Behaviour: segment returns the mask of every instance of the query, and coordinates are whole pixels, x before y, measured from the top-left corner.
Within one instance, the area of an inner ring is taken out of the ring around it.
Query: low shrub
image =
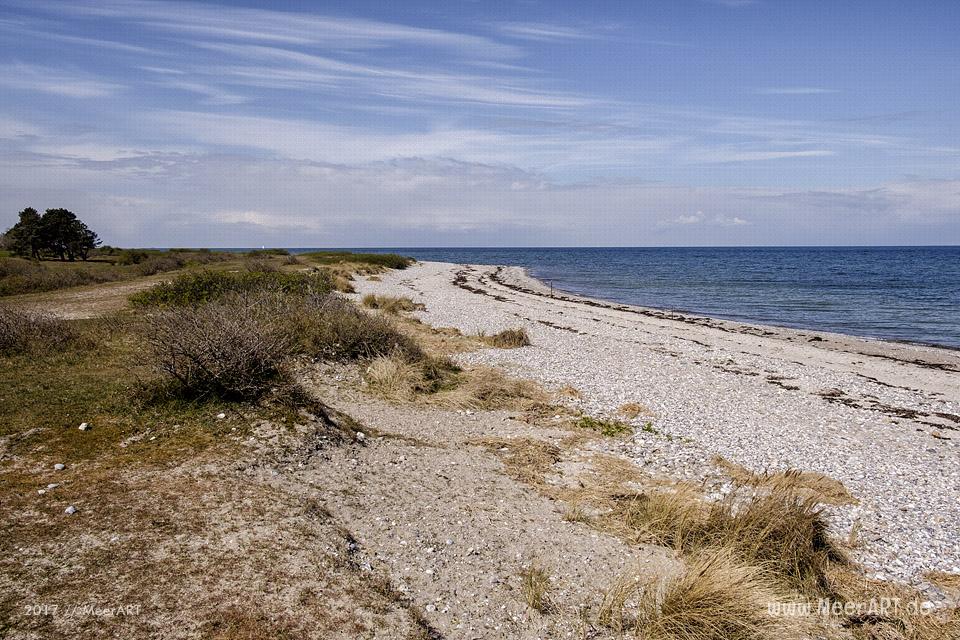
[[[515,328],[504,330],[491,336],[481,336],[481,339],[487,344],[494,347],[507,349],[512,348],[518,348],[531,345],[530,337],[524,328]]]
[[[159,306],[164,307],[197,305],[206,303],[232,293],[259,291],[271,291],[302,296],[311,295],[323,295],[331,291],[331,282],[329,276],[321,272],[309,273],[295,273],[254,271],[237,273],[209,270],[202,270],[179,275],[171,281],[162,283],[130,297],[130,302],[136,306]]]
[[[115,264],[123,266],[139,264],[145,261],[151,254],[144,250],[127,249],[119,252],[115,261]]]
[[[77,334],[67,322],[54,316],[34,311],[23,311],[0,306],[0,355],[15,355],[25,353],[48,351],[60,348],[77,338]]]
[[[282,323],[277,322],[277,311],[286,305],[278,294],[270,292],[230,294],[216,301],[200,306],[182,306],[165,309],[145,317],[143,336],[151,357],[153,367],[175,385],[181,395],[191,398],[217,397],[227,400],[257,400],[273,387],[286,381],[284,362],[295,350],[294,338]]]
[[[277,264],[266,259],[260,258],[250,258],[244,261],[244,268],[249,272],[276,272],[280,270]]]
[[[53,267],[41,262],[34,262],[19,258],[0,258],[0,296],[5,296],[37,292],[42,292],[77,286],[116,281],[125,277],[123,270],[101,263],[58,263]]]
[[[335,296],[311,297],[306,305],[290,315],[287,320],[295,332],[305,353],[314,357],[332,360],[370,360],[384,356],[398,355],[408,362],[423,361],[426,357],[414,339],[398,330],[396,326],[386,318],[366,313],[348,301]]]
[[[355,253],[347,251],[319,251],[302,254],[303,256],[321,264],[334,264],[348,262],[366,264],[395,269],[404,269],[416,262],[411,258],[391,253]]]
[[[268,248],[270,249],[249,250],[245,255],[248,257],[273,256],[289,256],[290,252],[286,249],[280,248]]]

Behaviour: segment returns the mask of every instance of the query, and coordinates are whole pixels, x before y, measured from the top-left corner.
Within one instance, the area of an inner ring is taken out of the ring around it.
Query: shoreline
[[[574,302],[611,310],[631,312],[646,316],[713,328],[723,331],[758,334],[766,338],[793,340],[805,338],[811,343],[823,343],[830,344],[860,355],[891,359],[902,363],[960,373],[960,347],[903,340],[867,337],[816,329],[797,328],[721,318],[685,311],[628,304],[574,293],[554,287],[553,299]],[[550,286],[531,274],[526,267],[499,265],[490,277],[502,285],[520,292],[550,298]],[[906,351],[915,353],[912,359],[896,356]],[[853,351],[857,347],[868,351]],[[474,268],[486,265],[469,265]]]
[[[859,340],[869,343],[876,342],[921,347],[939,350],[960,352],[959,346],[905,339],[894,339],[877,336],[867,336],[815,328],[772,324],[737,318],[714,316],[684,309],[665,307],[655,307],[632,304],[575,292],[553,286],[554,294],[560,293],[567,298],[604,304],[612,308],[629,308],[642,312],[674,314],[687,317],[691,319],[729,323],[761,329],[772,329],[838,337]],[[495,265],[504,269],[520,271],[517,280],[532,291],[542,295],[549,295],[551,285],[531,273],[530,268],[514,265]],[[486,265],[470,265],[474,266],[488,266]]]
[[[427,308],[413,314],[425,323],[473,334],[521,326],[529,332],[533,346],[510,350],[488,349],[458,356],[460,364],[496,366],[555,391],[570,385],[580,397],[569,402],[587,415],[618,418],[618,406],[639,402],[649,413],[629,421],[636,433],[627,440],[604,443],[602,450],[629,459],[646,470],[702,485],[719,500],[731,486],[717,467],[716,456],[758,473],[795,469],[823,474],[840,482],[856,499],[856,505],[829,507],[832,534],[844,540],[856,533],[863,544],[853,553],[871,577],[923,585],[928,571],[960,572],[960,463],[960,354],[940,348],[871,340],[837,334],[761,326],[613,303],[564,293],[549,297],[549,288],[518,267],[421,262],[406,270],[385,275],[380,282],[356,281],[358,297],[368,293],[407,296]]]

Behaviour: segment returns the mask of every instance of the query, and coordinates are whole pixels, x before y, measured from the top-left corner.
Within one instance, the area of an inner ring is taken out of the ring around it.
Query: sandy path
[[[861,503],[834,512],[837,535],[859,528],[860,558],[872,573],[919,582],[927,569],[960,572],[960,379],[960,353],[948,350],[863,340],[833,334],[761,327],[587,301],[569,296],[551,299],[518,270],[423,262],[410,269],[385,275],[381,282],[358,282],[358,291],[408,295],[428,308],[418,316],[436,326],[455,326],[467,332],[492,331],[523,324],[530,332],[534,346],[512,351],[490,350],[464,356],[466,361],[496,364],[551,385],[571,384],[584,394],[584,408],[592,413],[612,413],[623,402],[641,402],[653,411],[652,426],[657,433],[642,432],[618,451],[653,469],[712,482],[717,478],[710,458],[716,453],[757,471],[793,467],[822,472],[842,481]],[[729,489],[720,483],[713,488],[720,493]]]
[[[496,454],[476,444],[476,439],[532,439],[559,445],[571,432],[541,428],[513,420],[506,411],[466,413],[409,405],[393,405],[352,389],[349,371],[343,384],[334,387],[324,383],[321,371],[312,391],[382,437],[367,436],[361,445],[332,449],[284,479],[285,486],[308,492],[321,489],[325,508],[348,528],[357,541],[357,561],[370,572],[388,576],[394,587],[411,600],[444,638],[507,638],[584,637],[588,630],[580,614],[588,610],[595,615],[604,593],[620,574],[628,571],[644,579],[661,577],[677,564],[670,551],[661,547],[625,544],[582,523],[563,520],[567,504],[543,497],[533,488],[508,476]],[[520,573],[533,564],[550,573],[552,611],[547,616],[529,608],[524,601]],[[566,463],[549,474],[552,481],[575,482],[579,472],[589,472],[593,454],[588,448],[562,448]],[[591,627],[590,638],[615,637],[611,630]]]
[[[121,310],[127,306],[129,296],[146,289],[162,281],[171,279],[171,273],[164,273],[128,281],[123,281],[85,286],[40,293],[19,295],[0,298],[0,304],[49,313],[67,319],[85,319],[103,316]]]

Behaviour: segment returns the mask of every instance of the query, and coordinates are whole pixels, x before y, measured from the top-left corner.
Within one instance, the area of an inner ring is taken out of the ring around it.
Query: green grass
[[[216,443],[226,425],[213,419],[221,405],[168,401],[140,402],[142,384],[154,380],[152,372],[138,366],[139,350],[128,334],[100,339],[95,348],[69,348],[44,355],[0,358],[0,437],[11,436],[11,453],[22,453],[51,465],[58,462],[71,464],[107,457],[119,456],[133,463],[136,459],[167,460],[177,452],[196,451]],[[149,441],[149,435],[123,448],[118,445],[125,438],[148,431],[159,440]],[[92,336],[108,331],[101,322],[86,322],[84,330]],[[84,421],[93,427],[84,433],[77,428]]]
[[[230,272],[210,270],[182,273],[171,281],[161,283],[151,288],[133,295],[130,300],[134,306],[144,307],[155,306],[163,307],[199,305],[221,298],[227,294],[257,291],[271,291],[304,296],[309,294],[324,295],[332,290],[332,280],[328,274],[322,272],[312,273],[269,271]]]
[[[329,265],[343,263],[353,263],[366,264],[396,269],[405,269],[416,261],[408,257],[396,254],[362,253],[357,253],[345,251],[318,251],[301,254],[302,256],[320,264]]]
[[[588,416],[583,416],[575,422],[576,427],[592,430],[609,437],[615,437],[632,433],[633,430],[631,426],[623,422],[615,420],[611,420],[599,419]]]
[[[8,453],[22,456],[45,465],[107,462],[112,466],[164,465],[186,459],[210,448],[224,445],[228,436],[243,436],[257,418],[295,423],[302,398],[274,394],[257,402],[228,402],[218,398],[192,400],[165,392],[168,382],[154,369],[137,333],[136,320],[72,320],[73,329],[86,339],[57,350],[0,358],[0,439],[8,438]],[[80,431],[78,427],[84,421],[93,427],[88,431]],[[227,413],[224,419],[215,418],[220,413]]]

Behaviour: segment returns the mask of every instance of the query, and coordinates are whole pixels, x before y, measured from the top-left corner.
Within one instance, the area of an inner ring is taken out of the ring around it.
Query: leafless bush
[[[0,354],[9,355],[30,352],[46,351],[58,348],[75,339],[77,335],[67,322],[52,315],[31,311],[23,311],[10,308],[0,307]]]
[[[155,313],[146,318],[144,335],[155,369],[174,382],[183,394],[192,397],[214,396],[234,400],[256,400],[284,378],[284,361],[294,350],[294,338],[277,316],[285,310],[287,304],[279,293],[247,293],[231,295],[202,306],[173,308]]]
[[[279,271],[278,265],[266,259],[260,258],[252,258],[246,260],[244,264],[245,269],[249,272],[275,272]]]

